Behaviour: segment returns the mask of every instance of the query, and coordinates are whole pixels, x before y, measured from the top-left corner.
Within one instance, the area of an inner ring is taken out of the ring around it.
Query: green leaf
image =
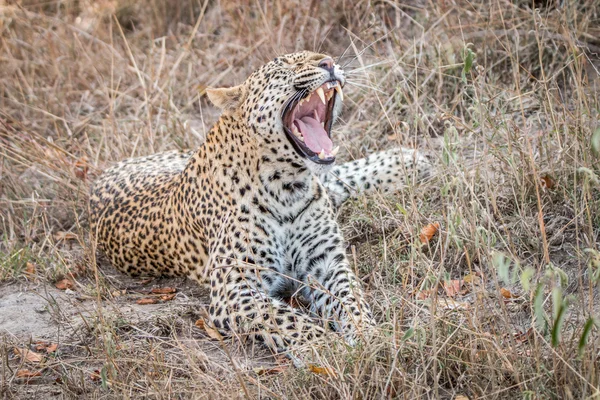
[[[534,301],[533,308],[535,317],[535,321],[536,325],[540,331],[544,332],[546,328],[546,323],[545,314],[543,309],[544,295],[544,283],[539,283],[536,288],[534,295]]]
[[[564,321],[569,305],[573,303],[574,299],[571,295],[563,299],[562,293],[562,289],[559,287],[555,287],[552,292],[553,304],[553,315],[554,319],[551,334],[551,341],[553,347],[557,347],[560,342],[561,336],[561,332]]]
[[[503,282],[507,284],[511,284],[510,274],[510,270],[511,260],[504,255],[503,253],[499,252],[494,252],[492,256],[492,262],[498,271],[498,275]]]
[[[463,51],[463,69],[461,73],[461,78],[462,80],[466,85],[467,81],[466,75],[471,71],[473,64],[475,56],[475,54],[471,49],[466,46],[465,47]]]
[[[534,268],[528,267],[521,273],[520,277],[520,281],[521,285],[525,291],[529,292],[531,285],[531,279],[535,273],[535,272]]]
[[[396,207],[400,213],[404,215],[404,216],[408,215],[408,211],[401,205],[397,203],[396,202]]]
[[[600,156],[600,127],[598,127],[592,135],[591,140],[591,147],[593,152],[596,156]]]
[[[107,380],[108,382],[107,373],[107,366],[103,366],[100,372],[101,380],[101,385],[104,390],[108,389]]]
[[[595,319],[593,317],[589,317],[584,326],[583,332],[579,341],[578,348],[578,356],[582,358],[584,351],[586,345],[587,345],[589,334],[591,333],[592,329],[596,323]]]
[[[563,304],[562,295],[562,290],[560,287],[556,287],[552,290],[553,312],[553,319],[556,321],[561,310]]]
[[[589,271],[590,278],[592,282],[596,284],[600,283],[600,253],[594,249],[590,248],[587,248],[583,251],[591,256],[588,263]]]
[[[413,337],[415,333],[413,326],[406,331],[401,340],[404,341],[405,341]]]
[[[561,331],[564,320],[566,313],[567,306],[567,302],[563,302],[562,295],[557,299],[554,300],[558,302],[558,306],[554,305],[555,310],[556,314],[554,322],[551,333],[551,342],[553,347],[557,347],[560,342],[561,336]],[[555,297],[554,295],[555,291],[560,290],[559,288],[555,288],[553,292],[553,298]]]

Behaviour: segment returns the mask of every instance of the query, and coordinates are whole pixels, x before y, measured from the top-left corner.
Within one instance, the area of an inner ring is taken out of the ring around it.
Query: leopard
[[[346,72],[330,55],[307,51],[278,56],[257,69],[241,84],[231,87],[206,89],[206,97],[222,113],[201,145],[193,151],[171,151],[122,161],[102,173],[92,185],[89,203],[90,229],[98,247],[116,269],[132,276],[185,276],[209,288],[208,321],[223,336],[237,335],[263,344],[277,354],[302,354],[294,351],[335,334],[351,346],[374,328],[375,320],[360,279],[350,265],[342,232],[336,218],[339,207],[350,198],[373,191],[390,192],[402,189],[409,177],[424,178],[430,173],[430,160],[419,151],[406,148],[392,149],[337,165],[338,146],[333,146],[332,129],[342,110]],[[288,300],[294,296],[303,299],[305,307],[296,306]],[[304,365],[301,356],[294,355],[295,365]]]

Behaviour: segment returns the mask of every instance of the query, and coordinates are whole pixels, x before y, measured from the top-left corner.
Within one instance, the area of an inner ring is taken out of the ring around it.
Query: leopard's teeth
[[[324,91],[322,87],[319,87],[316,91],[316,92],[323,104],[326,104],[325,96]]]
[[[341,101],[343,101],[343,93],[342,89],[340,85],[336,85],[335,87],[335,91],[336,90]]]
[[[320,153],[318,155],[319,159],[324,159],[326,158],[325,151],[323,148]]]
[[[333,91],[331,90],[329,90],[326,95],[327,101],[331,100],[331,99],[333,95]]]
[[[323,129],[325,125],[324,126],[324,121],[320,122],[320,123],[322,127]]]
[[[330,154],[335,157],[339,151],[339,148],[341,147],[337,146],[331,151],[331,153]]]
[[[303,135],[302,134],[295,125],[292,128],[292,132],[296,138],[300,139],[300,140],[304,141]]]
[[[300,107],[303,103],[308,102],[309,102],[312,96],[312,94],[310,94],[305,98],[301,99],[299,103]]]

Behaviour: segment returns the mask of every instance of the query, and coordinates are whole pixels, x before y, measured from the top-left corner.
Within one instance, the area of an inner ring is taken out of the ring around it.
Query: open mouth
[[[289,99],[284,108],[282,118],[285,132],[295,149],[301,156],[305,157],[318,164],[330,164],[334,162],[340,146],[334,147],[331,138],[331,129],[333,121],[333,111],[336,100],[344,101],[341,83],[335,79],[324,83],[313,92],[299,91]]]

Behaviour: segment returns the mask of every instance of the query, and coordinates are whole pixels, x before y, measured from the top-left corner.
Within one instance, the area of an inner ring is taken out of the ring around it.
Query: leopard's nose
[[[319,62],[318,66],[328,71],[328,72],[332,72],[334,68],[334,62],[332,58],[328,57]]]

